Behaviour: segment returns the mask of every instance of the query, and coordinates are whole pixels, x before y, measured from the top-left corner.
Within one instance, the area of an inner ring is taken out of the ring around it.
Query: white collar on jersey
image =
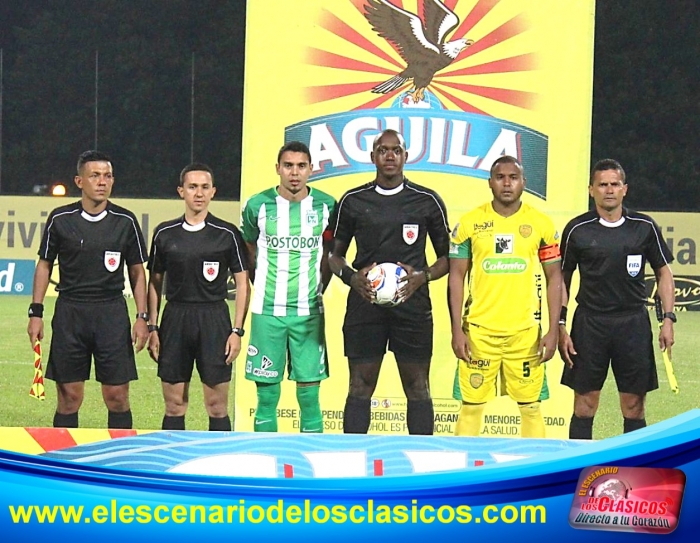
[[[397,194],[403,190],[405,186],[405,182],[402,182],[400,185],[392,189],[385,189],[381,187],[377,184],[375,186],[375,191],[380,194],[385,196],[389,196]]]
[[[87,212],[84,210],[81,211],[81,217],[90,222],[98,222],[103,219],[107,216],[107,210],[105,209],[100,213],[96,215],[92,215]]]
[[[206,220],[201,222],[196,225],[192,225],[188,223],[183,218],[182,227],[183,229],[189,232],[196,232],[200,231],[205,228],[206,224]]]
[[[614,222],[610,222],[605,220],[601,217],[599,218],[599,222],[602,226],[610,228],[613,228],[621,226],[625,221],[625,216],[623,215],[620,219]]]

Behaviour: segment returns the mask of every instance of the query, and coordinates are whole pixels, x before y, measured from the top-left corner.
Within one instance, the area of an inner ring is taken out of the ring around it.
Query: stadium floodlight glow
[[[66,186],[62,183],[55,183],[51,188],[50,194],[53,196],[59,197],[66,196],[67,194],[67,190]]]

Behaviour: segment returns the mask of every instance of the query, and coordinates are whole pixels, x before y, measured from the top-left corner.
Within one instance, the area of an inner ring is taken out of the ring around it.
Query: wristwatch
[[[677,322],[677,318],[675,313],[673,312],[667,312],[663,314],[663,319],[669,319],[674,323],[675,323]]]
[[[142,319],[148,322],[148,313],[146,312],[136,313],[136,319]]]
[[[233,327],[231,330],[232,333],[234,333],[239,336],[242,337],[245,335],[245,331],[243,328]]]
[[[159,330],[159,326],[156,324],[150,324],[149,322],[148,327],[148,332],[150,333],[155,331],[156,332],[160,331]]]

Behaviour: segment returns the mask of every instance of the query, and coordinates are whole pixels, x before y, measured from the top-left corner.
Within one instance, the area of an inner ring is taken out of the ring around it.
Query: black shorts
[[[574,369],[565,365],[561,383],[581,394],[602,389],[611,365],[619,392],[643,395],[647,392],[658,388],[658,380],[654,356],[652,332],[648,312],[645,307],[633,313],[606,315],[578,307],[575,313],[572,326],[571,338],[578,354],[573,357]]]
[[[52,337],[49,358],[46,370],[46,377],[60,383],[69,383],[90,380],[92,357],[95,362],[95,376],[97,381],[106,385],[120,385],[138,379],[131,335],[131,325],[125,299],[121,297],[105,302],[78,302],[59,296],[56,302],[52,325]]]
[[[359,359],[381,357],[386,353],[387,348],[393,352],[398,361],[430,362],[433,346],[433,320],[429,304],[426,311],[423,303],[418,299],[413,307],[384,307],[368,302],[352,290],[348,297],[346,313],[343,327],[345,356],[349,359]],[[406,304],[413,302],[412,296]]]
[[[232,364],[226,364],[226,344],[231,332],[231,323],[228,305],[224,300],[219,302],[198,304],[169,302],[165,305],[159,331],[160,349],[158,364],[158,375],[162,381],[169,383],[190,382],[195,360],[201,381],[210,386],[230,381],[232,374]]]

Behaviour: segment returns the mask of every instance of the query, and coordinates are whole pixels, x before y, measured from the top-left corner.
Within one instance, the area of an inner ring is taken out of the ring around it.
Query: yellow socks
[[[478,436],[479,434],[483,412],[485,407],[485,403],[479,404],[467,404],[463,403],[460,412],[456,426],[455,435],[458,436]]]
[[[521,415],[521,436],[524,438],[545,438],[545,427],[543,417],[540,408],[540,401],[527,404],[518,404]]]

